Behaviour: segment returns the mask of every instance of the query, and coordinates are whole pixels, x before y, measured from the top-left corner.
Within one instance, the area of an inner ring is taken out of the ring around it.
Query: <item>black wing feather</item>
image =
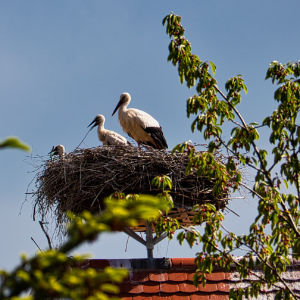
[[[162,129],[161,127],[146,127],[144,130],[148,133],[150,134],[153,139],[155,143],[155,145],[151,145],[153,144],[149,145],[152,146],[155,148],[160,149],[164,149],[168,148],[168,146],[165,138],[163,134]]]

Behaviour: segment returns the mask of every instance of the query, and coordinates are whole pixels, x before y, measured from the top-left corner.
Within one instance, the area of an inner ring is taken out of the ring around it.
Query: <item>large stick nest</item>
[[[104,207],[103,199],[115,192],[154,194],[160,192],[151,185],[151,180],[157,175],[168,175],[172,180],[173,187],[171,193],[174,203],[176,215],[181,212],[189,210],[196,204],[213,203],[219,209],[224,209],[227,203],[228,191],[219,197],[212,194],[213,181],[195,174],[186,175],[186,169],[189,157],[184,153],[172,153],[162,150],[148,149],[139,149],[134,147],[104,146],[95,148],[77,150],[61,158],[52,158],[46,161],[42,172],[37,175],[37,189],[35,193],[35,210],[43,219],[49,211],[54,212],[57,225],[61,225],[65,220],[67,211],[71,211],[77,214],[87,209],[93,213],[99,213]]]

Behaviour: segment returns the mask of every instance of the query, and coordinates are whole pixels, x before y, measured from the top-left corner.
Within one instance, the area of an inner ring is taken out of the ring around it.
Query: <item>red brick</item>
[[[229,299],[229,295],[213,294],[211,294],[209,299],[212,300],[227,300]]]
[[[190,300],[209,300],[209,298],[210,300],[209,295],[199,295],[195,294],[190,296]]]
[[[174,293],[179,291],[179,288],[177,284],[165,283],[161,283],[160,286],[160,290],[161,292],[170,293]]]
[[[191,267],[195,268],[196,267],[195,263],[195,259],[193,258],[183,258],[182,261],[182,266],[185,267]]]
[[[140,296],[135,296],[131,299],[134,300],[152,300],[153,299],[152,296],[138,295]]]
[[[173,295],[169,298],[172,300],[190,300],[190,296],[181,294],[177,294],[179,295]]]
[[[206,273],[206,277],[208,281],[223,281],[227,279],[228,275],[227,273],[221,272],[213,272],[215,273],[207,274]],[[189,281],[193,281],[193,277],[195,273],[196,272],[189,272],[191,273],[187,273],[187,280]],[[198,274],[201,275],[201,273]]]
[[[168,280],[171,281],[186,281],[187,279],[187,273],[183,272],[179,272],[175,273],[168,273]]]
[[[130,297],[124,296],[126,297],[120,297],[120,299],[125,300],[132,300],[133,299],[131,295]]]
[[[187,273],[187,280],[189,281],[193,281],[193,277],[195,273],[196,272],[189,272],[191,273]]]
[[[212,281],[221,281],[225,280],[225,273],[223,272],[214,272],[210,274],[207,274],[206,276],[207,280]]]
[[[143,289],[144,293],[150,294],[159,293],[160,291],[160,284],[158,283],[152,283],[148,282],[148,283],[143,285]]]
[[[203,285],[200,283],[198,286],[199,291],[204,292],[213,292],[217,291],[217,284],[208,284],[210,283],[205,284],[204,288]]]
[[[130,282],[145,282],[149,280],[149,275],[148,277],[149,272],[132,272],[130,277]]]
[[[230,288],[229,284],[223,283],[218,283],[217,286],[218,291],[223,292],[229,292]]]
[[[171,297],[167,295],[160,294],[158,295],[153,295],[152,298],[154,300],[171,300]]]
[[[179,290],[182,292],[188,293],[192,293],[198,291],[198,288],[194,285],[190,283],[181,283],[177,286],[179,286]]]
[[[176,267],[174,268],[180,267],[184,269],[188,268],[189,269],[195,269],[195,259],[193,258],[171,258],[172,267]]]
[[[168,274],[166,273],[150,273],[149,275],[149,279],[150,281],[163,282],[168,281]]]
[[[141,284],[139,285],[132,286],[130,287],[132,288],[128,289],[128,293],[133,294],[138,294],[143,293],[143,285]]]
[[[171,262],[172,268],[175,267],[181,267],[182,265],[182,259],[180,258],[171,258]]]

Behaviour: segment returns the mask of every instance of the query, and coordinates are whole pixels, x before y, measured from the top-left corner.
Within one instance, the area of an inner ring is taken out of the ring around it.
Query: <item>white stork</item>
[[[122,93],[119,102],[114,110],[112,116],[119,108],[118,116],[121,126],[124,132],[125,132],[139,144],[137,145],[143,144],[151,146],[157,149],[164,149],[168,148],[168,146],[162,131],[162,129],[158,122],[149,114],[141,110],[133,108],[127,108],[127,107],[131,100],[131,97],[129,93]]]
[[[110,130],[106,130],[104,127],[105,119],[104,115],[98,114],[92,122],[90,123],[88,127],[92,126],[91,129],[92,129],[97,126],[98,126],[98,130],[97,131],[99,140],[103,142],[104,145],[129,145],[129,144],[126,138],[115,132]]]
[[[54,145],[49,153],[51,155],[57,155],[61,158],[63,158],[64,157],[66,153],[65,148],[63,145],[59,144],[59,146],[58,144],[55,148]]]

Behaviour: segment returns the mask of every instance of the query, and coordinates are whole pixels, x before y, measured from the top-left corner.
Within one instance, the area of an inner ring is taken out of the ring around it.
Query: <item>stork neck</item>
[[[127,107],[129,103],[128,101],[128,103],[124,103],[120,106],[119,111],[120,112],[126,112],[127,111]]]
[[[101,141],[103,141],[103,140],[105,137],[105,131],[103,123],[100,127],[100,124],[98,127],[98,131],[97,129],[98,136]]]
[[[98,127],[98,132],[103,132],[104,130],[104,124],[99,124]]]
[[[127,112],[128,108],[127,110],[128,103],[126,103],[122,104],[119,108],[118,115],[119,120],[121,120],[123,115]]]

